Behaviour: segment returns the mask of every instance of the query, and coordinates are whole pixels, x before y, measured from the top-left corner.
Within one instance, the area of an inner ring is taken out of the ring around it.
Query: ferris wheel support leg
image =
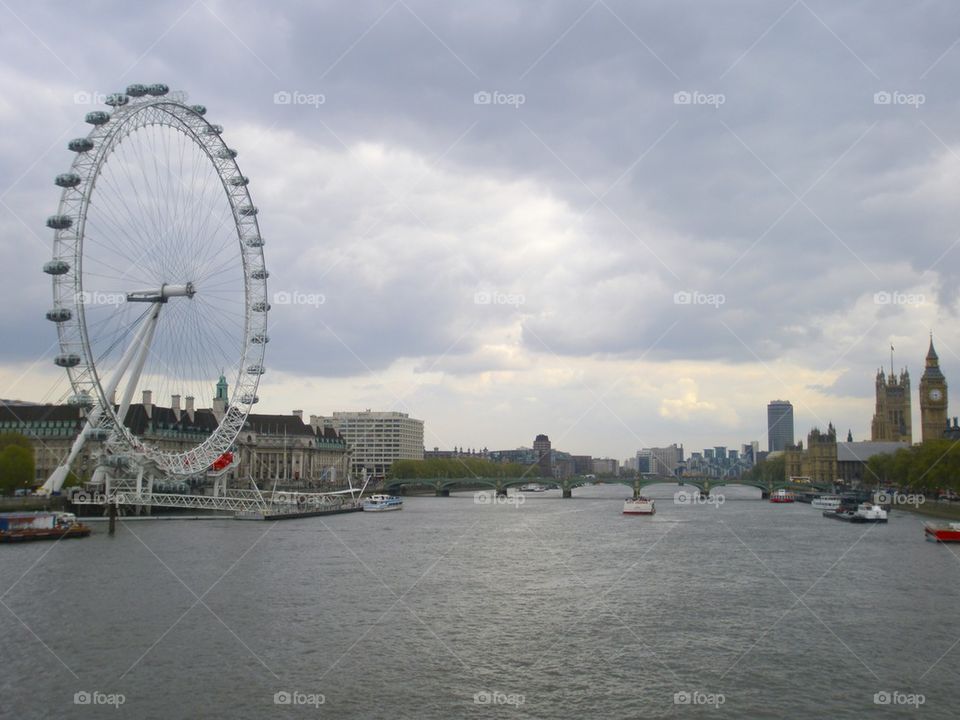
[[[109,497],[111,488],[110,485],[110,475],[103,466],[98,466],[95,470],[92,477],[92,481],[95,487],[100,488],[102,493],[105,498]]]
[[[87,421],[76,438],[66,458],[53,472],[41,488],[41,493],[50,494],[59,492],[67,478],[73,463],[79,455],[87,440],[90,428],[94,427],[98,424],[102,410],[98,407],[93,409],[87,417]]]
[[[112,397],[128,367],[139,350],[140,354],[136,368],[124,396],[125,404],[117,416],[124,419],[132,394],[143,368],[153,336],[160,308],[162,303],[155,302],[148,317],[138,330],[132,342],[125,352],[111,380],[103,391],[108,401]],[[69,473],[70,468],[84,446],[89,434],[90,429],[97,426],[102,415],[102,407],[96,407],[91,411],[83,428],[75,440],[67,457],[54,471],[41,488],[41,492],[48,494],[56,493],[60,491]]]
[[[133,395],[148,356],[154,335],[160,310],[162,306],[162,302],[157,302],[152,305],[151,310],[143,325],[138,331],[137,335],[127,352],[138,353],[134,367],[129,377],[117,416],[122,422],[125,417],[131,403]],[[115,377],[114,389],[119,383],[119,378]],[[124,370],[130,359],[125,358]]]

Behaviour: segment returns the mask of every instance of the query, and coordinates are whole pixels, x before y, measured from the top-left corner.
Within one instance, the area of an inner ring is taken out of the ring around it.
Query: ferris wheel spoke
[[[157,158],[165,173],[165,178],[162,184],[165,190],[164,195],[164,203],[170,227],[170,234],[172,242],[172,251],[167,255],[167,259],[170,264],[167,268],[167,272],[175,276],[182,276],[183,268],[183,244],[185,237],[185,214],[179,201],[180,197],[179,189],[180,179],[174,172],[169,159],[173,156],[170,147],[171,141],[175,139],[179,141],[179,133],[164,133],[159,136],[164,150]],[[176,138],[170,137],[176,134]]]
[[[114,205],[112,201],[102,203],[102,212],[92,213],[88,219],[88,223],[94,230],[91,238],[102,245],[108,250],[123,256],[131,266],[148,267],[150,253],[156,238],[150,237],[141,220],[127,212],[122,211]],[[102,234],[95,231],[102,226]]]
[[[142,247],[148,247],[149,237],[144,221],[145,213],[142,202],[135,186],[127,173],[128,183],[121,187],[119,183],[114,180],[111,173],[107,172],[101,176],[100,180],[110,192],[101,194],[99,201],[107,207],[113,209],[119,217],[124,218],[128,226],[132,226],[138,235],[139,242]],[[129,202],[128,191],[132,192],[137,205],[136,212],[130,207]],[[115,220],[115,224],[119,225],[119,221]]]
[[[236,240],[235,224],[231,212],[219,211],[209,206],[202,209],[197,238],[201,238],[205,241],[199,247],[200,252],[194,259],[194,266],[201,266],[208,261],[213,254],[213,248],[216,243],[216,238],[220,233],[228,239]]]
[[[108,211],[91,214],[88,218],[87,225],[93,232],[85,231],[85,239],[88,234],[91,241],[102,245],[108,250],[126,258],[130,263],[134,263],[144,255],[149,245],[142,245],[140,251],[136,253],[137,257],[133,257],[132,248],[125,247],[122,239],[130,234],[130,230],[123,227],[123,221],[112,216]]]
[[[85,273],[85,277],[92,278],[114,279],[120,281],[125,281],[128,285],[132,282],[143,282],[138,280],[142,275],[142,270],[135,265],[128,265],[126,269],[122,269],[102,259],[102,256],[94,256],[92,252],[87,256],[94,262],[90,263],[96,267],[96,271],[92,270]],[[104,271],[112,271],[109,273]],[[131,272],[133,270],[138,272]]]
[[[227,272],[236,262],[233,258],[225,258],[218,264],[210,266],[204,269],[203,273],[196,280],[197,284],[201,286],[209,280],[212,279],[222,278]]]
[[[148,222],[150,216],[149,203],[141,195],[138,179],[131,170],[131,165],[136,165],[136,160],[130,156],[124,143],[120,143],[118,168],[124,175],[122,187],[115,191],[118,196],[125,196],[127,192],[132,193],[137,205],[137,212],[129,214],[127,221],[132,223],[139,231],[141,245],[144,252],[152,246],[152,238]],[[110,178],[110,169],[108,164],[105,176]],[[120,186],[120,177],[116,183]]]

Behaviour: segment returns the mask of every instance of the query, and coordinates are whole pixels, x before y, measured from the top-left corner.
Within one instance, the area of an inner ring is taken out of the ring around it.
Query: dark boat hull
[[[4,543],[25,542],[48,540],[55,540],[86,537],[91,534],[91,530],[87,525],[78,524],[68,528],[59,528],[39,530],[35,529],[30,529],[6,531],[0,531],[0,542]]]
[[[829,511],[823,511],[823,516],[829,518],[856,524],[865,524],[886,523],[889,521],[885,518],[881,519],[874,519],[866,518],[850,513],[841,513],[827,510]]]

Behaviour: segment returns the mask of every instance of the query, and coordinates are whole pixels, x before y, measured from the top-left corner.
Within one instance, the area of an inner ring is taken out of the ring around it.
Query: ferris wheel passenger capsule
[[[101,457],[100,464],[109,467],[117,469],[122,469],[128,466],[130,461],[127,455],[119,454],[121,455],[109,455],[102,458]]]
[[[70,228],[73,222],[71,217],[67,215],[54,215],[48,217],[46,223],[47,227],[57,230],[61,230]]]
[[[249,178],[241,175],[232,177],[228,181],[229,184],[236,187],[245,186],[249,184]]]
[[[246,239],[245,243],[248,247],[255,248],[260,248],[264,246],[265,242],[262,236],[257,236]]]
[[[250,217],[254,216],[258,214],[258,210],[255,206],[249,205],[241,206],[238,210],[239,214],[246,217]]]
[[[254,334],[251,338],[251,343],[256,344],[263,345],[269,343],[269,336],[262,334]]]
[[[169,91],[169,87],[165,84],[161,83],[157,83],[147,86],[147,93],[153,96],[162,96],[166,95]]]
[[[92,149],[93,149],[94,145],[93,141],[88,138],[85,137],[81,138],[75,138],[68,143],[68,149],[74,152],[80,153],[87,152]]]
[[[61,275],[65,274],[69,271],[70,267],[69,263],[59,259],[50,261],[44,264],[43,270],[46,274],[53,275]]]
[[[54,362],[57,366],[65,368],[73,368],[80,364],[81,359],[78,354],[70,353],[66,353],[64,354],[60,354],[55,357]]]
[[[114,93],[109,95],[105,99],[105,104],[115,107],[119,107],[128,104],[129,100],[128,96],[122,93]]]
[[[104,111],[93,111],[86,114],[85,121],[89,124],[97,126],[107,123],[110,119],[110,114]]]
[[[251,394],[243,394],[240,399],[241,404],[249,405],[256,404],[259,400],[258,396]]]
[[[64,173],[56,176],[54,181],[57,186],[64,188],[72,188],[77,186],[80,184],[81,180],[80,176],[75,173]]]
[[[251,278],[258,280],[266,280],[269,276],[269,272],[264,269],[254,270],[251,274]]]
[[[147,94],[148,90],[146,86],[142,84],[130,84],[126,89],[126,94],[132,97],[141,97]]]
[[[265,369],[262,365],[258,364],[254,364],[247,368],[247,373],[251,375],[262,375],[265,373]]]
[[[223,128],[221,125],[213,124],[205,128],[203,132],[208,135],[219,135],[223,133]]]
[[[201,116],[205,115],[207,111],[206,107],[202,105],[193,105],[189,108],[196,113]]]
[[[72,317],[72,311],[67,308],[54,308],[54,309],[47,311],[45,316],[47,320],[58,323],[69,321]]]
[[[88,391],[82,391],[82,392],[72,395],[67,399],[67,404],[73,407],[86,408],[92,407],[93,403],[93,400]]]
[[[223,148],[217,152],[216,156],[221,159],[235,159],[238,155],[237,151],[231,148]]]
[[[269,311],[271,307],[269,303],[263,302],[256,302],[251,305],[251,310],[254,312],[265,312]]]

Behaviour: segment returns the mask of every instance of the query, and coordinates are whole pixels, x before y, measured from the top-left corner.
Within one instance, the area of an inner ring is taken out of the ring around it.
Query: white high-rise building
[[[384,477],[394,461],[402,459],[423,460],[424,422],[410,417],[405,413],[390,411],[373,411],[369,410],[354,412],[334,412],[332,418],[311,416],[311,425],[331,426],[343,436],[351,450],[351,469],[356,477],[365,471],[374,477]]]
[[[683,446],[675,443],[667,447],[661,448],[647,448],[640,452],[649,452],[650,463],[649,472],[653,474],[662,475],[674,475],[677,469],[684,460],[684,453]]]

